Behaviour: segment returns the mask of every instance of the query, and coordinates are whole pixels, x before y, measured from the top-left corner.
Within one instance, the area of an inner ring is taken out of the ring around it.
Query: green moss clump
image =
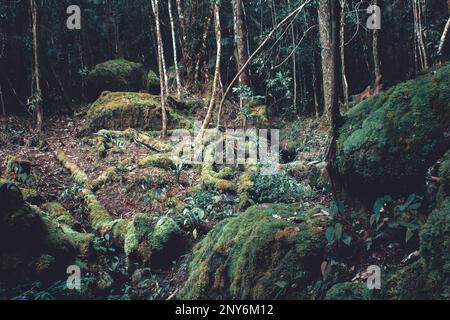
[[[336,164],[336,170],[349,190],[362,195],[410,193],[422,188],[423,182],[427,169],[432,165],[445,153],[450,143],[449,129],[450,125],[450,64],[416,79],[398,85],[353,107],[345,116],[345,123],[341,129],[337,144]]]
[[[51,203],[46,203],[41,206],[41,208],[57,221],[59,223],[67,225],[72,227],[75,223],[75,221],[71,214],[59,203],[55,202],[49,202]]]
[[[145,130],[161,130],[161,106],[159,97],[146,93],[124,92],[104,92],[91,106],[87,114],[87,121],[84,130],[91,132],[96,132],[101,129],[114,130],[124,130],[131,128]],[[167,108],[168,120],[168,128],[193,128],[193,121],[191,117],[168,106]]]
[[[130,262],[138,262],[145,263],[149,262],[151,255],[152,249],[150,245],[149,240],[153,232],[154,227],[150,218],[148,215],[142,213],[136,214],[131,223],[129,223],[127,233],[125,238],[125,242],[124,251]]]
[[[147,86],[149,93],[154,94],[156,94],[155,95],[160,93],[160,79],[156,73],[152,70],[149,70],[147,74]]]
[[[102,203],[98,200],[92,191],[87,191],[86,189],[84,196],[85,203],[88,208],[90,212],[90,219],[92,227],[96,230],[100,230],[102,229],[106,230],[108,225],[113,221],[109,213]]]
[[[420,251],[425,263],[425,271],[427,275],[426,285],[427,291],[431,298],[440,299],[448,299],[450,296],[450,198],[447,198],[443,204],[441,209],[437,209],[432,212],[426,223],[422,228],[420,235]]]
[[[138,91],[146,88],[146,80],[145,69],[141,64],[135,63],[122,59],[117,59],[104,62],[97,65],[87,76],[87,98],[92,101],[98,98],[102,92],[107,91],[117,92],[118,91]]]
[[[348,282],[346,283],[339,283],[335,285],[328,290],[326,294],[326,300],[373,300],[373,291],[369,290],[365,283],[354,283]]]
[[[288,218],[294,216],[295,208],[287,205],[262,205],[252,207],[238,217],[226,219],[221,222],[195,247],[189,263],[187,280],[179,293],[180,299],[209,299],[222,298],[245,299],[303,299],[310,298],[313,294],[312,284],[321,278],[320,265],[323,260],[323,255],[326,244],[323,235],[324,221],[308,216],[300,223],[291,222]]]
[[[154,154],[144,158],[138,161],[138,165],[141,167],[155,167],[164,169],[168,170],[172,170],[176,168],[175,157],[170,153],[157,153],[159,154]]]
[[[412,264],[402,268],[387,277],[387,279],[384,285],[382,285],[382,294],[384,299],[395,300],[409,300],[426,299],[427,295],[425,285],[426,276],[424,270],[424,262],[422,258]]]

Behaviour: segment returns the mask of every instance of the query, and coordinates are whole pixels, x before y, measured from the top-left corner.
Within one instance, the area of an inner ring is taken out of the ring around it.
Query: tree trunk
[[[180,98],[181,94],[181,85],[179,72],[178,61],[177,52],[177,48],[175,34],[175,29],[174,22],[171,5],[171,0],[168,0],[168,8],[171,27],[172,38],[173,52],[174,63],[176,76],[177,94],[178,98]]]
[[[247,40],[246,29],[244,20],[243,16],[242,5],[242,0],[232,0],[233,12],[233,16],[234,34],[236,50],[236,58],[237,70],[240,70],[244,65],[248,58],[247,52]],[[247,68],[239,77],[239,86],[242,87],[249,86],[249,73]],[[244,102],[242,98],[239,99],[240,109],[241,111],[243,108]],[[246,122],[244,117],[243,125],[245,130]]]
[[[420,0],[413,0],[413,8],[414,22],[414,26],[417,44],[418,51],[419,53],[420,65],[421,69],[428,68],[428,59],[423,37],[422,14],[422,4]]]
[[[32,25],[32,35],[33,57],[34,61],[33,80],[33,102],[36,121],[36,127],[37,131],[41,132],[43,125],[43,118],[42,101],[40,79],[39,51],[38,30],[38,18],[37,5],[35,0],[29,0],[29,3],[32,17],[31,21]]]
[[[338,95],[338,80],[337,71],[339,51],[338,43],[339,37],[339,28],[337,28],[336,11],[334,0],[320,0],[319,11],[319,18],[320,40],[322,49],[321,53],[322,57],[322,68],[323,82],[325,119],[328,126],[330,126],[333,136],[337,135],[339,114]]]
[[[177,10],[179,22],[181,38],[180,37],[182,55],[183,59],[183,63],[186,64],[189,59],[190,50],[189,49],[187,33],[186,28],[186,22],[185,18],[184,9],[181,3],[181,0],[176,0]]]
[[[194,72],[194,81],[197,82],[202,79],[201,72],[205,70],[206,63],[205,58],[207,50],[208,39],[208,35],[211,23],[213,19],[214,13],[214,4],[215,3],[211,2],[206,19],[203,30],[199,45],[197,49],[197,57]],[[204,72],[205,77],[207,77],[207,72]]]
[[[328,173],[331,181],[331,185],[335,188],[336,184],[336,176],[334,168],[334,160],[338,135],[340,126],[342,120],[340,116],[338,95],[339,89],[337,80],[339,76],[338,70],[339,48],[339,34],[338,19],[339,11],[337,7],[337,2],[333,0],[319,0],[319,17],[320,39],[322,50],[322,63],[323,85],[325,104],[325,116],[331,130],[331,140],[326,155]]]
[[[162,137],[164,140],[167,136],[167,125],[166,104],[166,97],[165,97],[167,89],[165,86],[165,78],[164,65],[162,44],[162,40],[160,27],[159,12],[159,4],[158,0],[151,0],[152,7],[155,18],[156,29],[157,39],[158,65],[161,91],[160,94],[161,103],[162,123]]]
[[[347,78],[346,74],[345,53],[345,2],[344,0],[340,0],[341,9],[340,32],[340,52],[341,66],[342,80],[344,99],[344,104],[346,108],[348,107],[349,103],[349,90]]]
[[[447,37],[449,32],[450,26],[450,17],[447,22],[440,40],[440,43],[438,51],[438,55],[442,61],[442,55],[445,45]],[[449,4],[450,6],[450,1]]]
[[[2,116],[6,116],[6,109],[3,97],[3,94],[1,84],[0,82],[0,101],[2,113]]]
[[[203,139],[204,133],[207,128],[212,117],[212,114],[216,103],[217,95],[217,90],[219,83],[221,75],[220,67],[221,61],[221,34],[220,11],[220,0],[216,0],[214,6],[215,27],[216,47],[216,60],[214,76],[212,89],[211,96],[207,113],[196,139],[196,144]]]

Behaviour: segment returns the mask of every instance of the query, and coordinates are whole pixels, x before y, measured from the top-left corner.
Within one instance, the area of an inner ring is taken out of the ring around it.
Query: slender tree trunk
[[[319,0],[319,17],[320,39],[322,50],[322,67],[323,81],[324,101],[325,105],[324,109],[326,123],[330,126],[333,136],[337,134],[339,113],[338,96],[338,76],[337,76],[339,49],[338,45],[339,35],[339,29],[337,26],[335,4],[333,0]]]
[[[442,61],[442,56],[446,41],[449,32],[450,26],[450,18],[449,18],[444,29],[443,33],[441,37],[438,51],[438,55]],[[450,1],[449,4],[450,6]]]
[[[160,84],[161,90],[160,94],[161,102],[162,124],[162,137],[164,140],[167,136],[167,125],[166,102],[166,97],[165,97],[167,89],[165,86],[166,82],[165,81],[164,62],[163,57],[162,40],[160,27],[159,12],[159,5],[158,0],[151,0],[152,7],[154,15],[155,15],[155,19],[157,38],[158,65],[160,80]]]
[[[2,88],[0,83],[0,102],[2,110],[2,116],[6,116],[6,109],[3,97],[3,93]]]
[[[244,20],[243,16],[242,5],[242,0],[232,0],[233,12],[233,16],[234,34],[236,50],[236,54],[237,70],[240,70],[244,65],[248,58],[247,43],[247,34]],[[239,83],[240,87],[249,86],[249,73],[247,68],[239,77]],[[243,110],[244,102],[242,98],[239,98],[240,110]],[[246,125],[246,121],[245,116],[243,120],[243,126],[245,130]]]
[[[293,87],[294,91],[293,104],[296,114],[298,114],[298,110],[299,111],[297,106],[298,96],[297,73],[296,54],[294,53],[292,56],[293,77]],[[294,48],[296,47],[295,40],[295,35],[294,24],[292,24],[291,29],[292,47]],[[288,0],[288,4],[290,10],[291,8],[291,0]]]
[[[201,38],[200,37],[200,42],[197,53],[197,57],[194,72],[194,81],[196,82],[200,81],[201,77],[201,71],[204,71],[205,68],[203,67],[206,63],[205,58],[207,50],[208,39],[208,35],[211,23],[213,19],[214,13],[214,4],[212,1],[209,8]],[[208,73],[205,73],[206,78]]]
[[[33,91],[33,99],[34,109],[36,120],[36,127],[37,131],[41,132],[43,125],[43,116],[42,101],[40,79],[39,41],[38,38],[38,18],[37,5],[35,0],[29,0],[29,4],[31,9],[32,20],[31,18],[32,26],[32,34],[33,56],[34,61],[33,78],[33,84],[34,82]]]
[[[379,93],[380,89],[379,89],[382,77],[381,65],[380,52],[379,36],[380,34],[379,30],[375,29],[374,31],[373,29],[373,38],[372,51],[374,66],[374,78],[375,76],[374,83],[374,94],[375,94]],[[373,4],[378,5],[378,0],[375,0]]]
[[[177,52],[177,48],[175,34],[175,29],[174,22],[171,5],[171,0],[168,0],[168,8],[171,27],[172,38],[173,52],[174,63],[176,76],[177,94],[178,98],[180,98],[181,94],[181,85],[179,72],[178,61]]]
[[[217,93],[221,75],[220,67],[221,61],[221,34],[220,11],[220,0],[216,0],[214,6],[214,13],[216,45],[216,62],[212,89],[211,96],[207,113],[196,139],[196,144],[203,139],[204,133],[210,123],[217,98]]]
[[[344,98],[344,102],[345,108],[347,108],[349,104],[349,90],[347,78],[346,74],[345,51],[345,0],[340,0],[341,9],[340,32],[340,53],[341,65],[342,81]]]
[[[180,30],[181,38],[180,38],[183,63],[186,64],[189,60],[189,56],[190,52],[188,44],[188,40],[186,28],[186,23],[184,9],[182,5],[181,0],[176,0],[177,11],[178,15]]]
[[[326,154],[327,165],[330,178],[333,187],[335,187],[336,177],[334,167],[334,160],[336,149],[337,139],[341,122],[342,121],[339,109],[338,91],[339,91],[337,78],[339,78],[338,66],[339,54],[339,34],[338,19],[339,11],[337,7],[337,1],[331,0],[319,0],[319,17],[320,39],[322,50],[322,62],[323,84],[325,107],[325,112],[327,123],[330,127],[331,135],[331,141]]]
[[[428,67],[428,59],[426,49],[424,43],[423,33],[422,18],[422,4],[420,0],[413,0],[413,8],[414,22],[414,26],[416,38],[418,53],[419,51],[420,67],[423,69]]]

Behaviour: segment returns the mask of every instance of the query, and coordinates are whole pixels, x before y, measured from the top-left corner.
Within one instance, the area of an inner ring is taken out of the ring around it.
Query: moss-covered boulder
[[[94,235],[78,233],[65,224],[58,223],[54,217],[41,209],[25,202],[20,191],[12,182],[0,182],[0,203],[2,204],[0,212],[0,282],[17,284],[44,278],[53,278],[59,275],[64,275],[66,269],[79,255],[88,256]]]
[[[85,130],[92,132],[96,132],[102,129],[113,130],[125,130],[129,128],[157,131],[161,129],[161,106],[159,97],[145,93],[123,92],[104,92],[91,106],[87,114]],[[177,111],[169,106],[168,109],[168,124],[169,128],[193,128],[193,122],[189,116]]]
[[[450,64],[415,79],[398,85],[383,93],[354,106],[345,116],[345,123],[341,129],[337,144],[336,164],[336,170],[349,191],[364,196],[375,196],[379,194],[393,194],[413,192],[423,188],[424,180],[427,169],[435,163],[448,149],[450,145]]]
[[[339,283],[330,288],[327,292],[325,299],[328,300],[373,300],[373,291],[369,290],[365,283],[354,283],[348,282],[346,283]]]
[[[195,248],[189,263],[187,280],[179,293],[179,299],[209,299],[222,298],[245,299],[300,299],[313,298],[313,283],[321,278],[320,267],[326,242],[323,235],[325,222],[309,216],[298,217],[294,219],[296,211],[294,207],[282,205],[262,205],[252,207],[238,217],[226,219],[218,224]]]
[[[450,299],[450,198],[447,198],[441,208],[432,212],[427,222],[422,228],[420,235],[420,251],[425,263],[426,283],[427,291],[429,298],[444,299]]]
[[[107,91],[111,91],[115,92],[120,91],[138,91],[146,88],[146,75],[145,70],[142,64],[132,62],[122,59],[117,59],[104,62],[97,65],[90,72],[87,77],[86,95],[89,100],[93,101],[99,97],[102,92]]]
[[[182,231],[176,222],[172,218],[165,216],[160,218],[155,225],[148,215],[140,213],[136,215],[128,227],[128,231],[125,240],[125,252],[130,264],[137,262],[145,265],[149,265],[154,268],[163,269],[169,267],[171,262],[179,257],[187,247],[187,241]]]

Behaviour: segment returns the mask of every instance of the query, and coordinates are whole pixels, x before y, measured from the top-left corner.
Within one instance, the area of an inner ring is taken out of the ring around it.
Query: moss
[[[95,196],[92,191],[86,191],[83,197],[88,208],[90,213],[90,219],[92,227],[96,230],[107,229],[107,226],[113,221],[109,213],[102,203]]]
[[[140,64],[131,62],[123,59],[118,59],[116,60],[111,60],[97,65],[87,76],[87,96],[90,101],[96,100],[103,91],[138,91],[146,87],[146,79],[144,67]]]
[[[106,170],[96,178],[90,181],[89,181],[88,185],[92,190],[96,190],[100,187],[109,182],[116,181],[120,179],[120,175],[117,171],[117,169],[113,167],[111,167]]]
[[[55,202],[49,202],[51,203],[46,203],[41,206],[41,208],[57,221],[59,223],[67,225],[72,227],[75,223],[75,221],[71,214],[59,203]]]
[[[160,92],[160,80],[158,76],[153,70],[149,70],[147,74],[147,85],[148,91],[152,94],[159,94]]]
[[[368,286],[364,283],[352,283],[348,282],[346,283],[340,283],[335,285],[329,289],[326,295],[326,300],[373,300],[373,292],[366,287]]]
[[[158,154],[154,154],[142,159],[138,161],[138,165],[142,167],[156,167],[168,170],[172,170],[176,168],[176,164],[174,160],[176,158],[170,153],[160,153]]]
[[[387,277],[386,283],[382,286],[383,296],[384,299],[395,300],[411,300],[426,299],[427,295],[425,285],[424,261],[421,259],[412,264],[402,268]]]
[[[310,217],[300,224],[290,222],[288,218],[294,216],[295,208],[287,205],[262,205],[252,207],[238,217],[227,219],[221,222],[195,247],[189,263],[187,280],[180,292],[179,297],[183,299],[209,299],[222,298],[245,299],[271,299],[278,298],[299,299],[310,298],[312,294],[311,285],[320,278],[320,265],[325,246],[323,234],[324,222]]]
[[[91,106],[87,114],[87,121],[84,129],[90,132],[95,132],[102,129],[115,130],[124,130],[131,128],[146,130],[161,130],[161,112],[160,97],[145,93],[121,92],[104,92]],[[168,124],[169,128],[189,128],[193,127],[193,120],[187,115],[175,110],[169,106],[168,109]]]
[[[182,233],[178,225],[172,218],[165,216],[160,219],[157,223],[155,227],[154,231],[152,235],[151,242],[152,248],[155,250],[162,251],[173,236]]]
[[[432,298],[441,299],[450,297],[450,198],[447,198],[441,209],[437,209],[432,212],[426,223],[422,228],[420,234],[420,251],[425,263],[425,271],[427,274],[426,284],[428,293]]]
[[[124,251],[130,262],[134,262],[138,261],[145,264],[149,261],[151,254],[152,249],[148,241],[152,234],[154,228],[153,227],[152,221],[148,215],[141,213],[135,215],[132,222],[128,225],[127,236],[126,234],[125,242]]]
[[[438,208],[442,207],[446,199],[450,197],[450,152],[449,150],[443,158],[441,163],[439,167],[439,171],[440,185],[439,190],[437,196],[437,204]]]
[[[88,181],[89,179],[87,175],[77,166],[73,163],[69,157],[65,154],[63,150],[59,149],[57,149],[55,153],[57,158],[63,165],[67,170],[69,170],[72,175],[73,179],[79,184],[84,186]]]
[[[63,165],[67,169],[71,172],[73,179],[79,184],[86,187],[82,191],[82,195],[87,207],[90,212],[90,219],[92,227],[97,230],[108,230],[108,226],[114,221],[105,207],[96,197],[91,188],[89,179],[85,172],[78,168],[61,149],[56,150],[56,155],[58,159]]]
[[[446,65],[440,69],[411,81],[400,84],[377,96],[362,102],[351,109],[345,116],[345,123],[341,129],[337,144],[336,165],[337,172],[350,191],[364,195],[372,194],[406,193],[416,191],[422,187],[423,179],[428,168],[438,160],[445,152],[450,144],[450,114],[448,110],[450,103],[450,65]]]
[[[24,200],[32,204],[39,204],[43,202],[43,198],[37,190],[32,188],[20,188],[20,190],[23,196]]]
[[[248,117],[249,119],[250,125],[253,125],[259,128],[269,126],[269,122],[267,116],[267,108],[265,105],[253,104],[254,105],[250,105],[249,109],[250,113]]]
[[[42,276],[54,278],[55,274],[50,270],[65,270],[66,266],[73,263],[78,255],[88,256],[94,235],[76,232],[66,224],[58,222],[53,215],[37,207],[24,202],[19,189],[14,185],[1,182],[0,187],[0,199],[3,206],[0,216],[0,250],[1,254],[0,273],[0,280],[17,284],[38,279]]]

